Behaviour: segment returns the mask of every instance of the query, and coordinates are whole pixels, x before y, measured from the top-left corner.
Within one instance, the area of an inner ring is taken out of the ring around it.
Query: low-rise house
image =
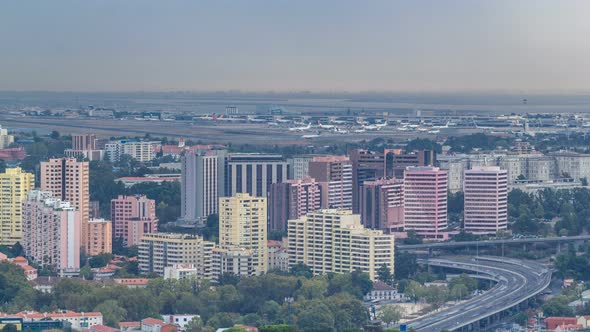
[[[544,319],[545,325],[545,326],[547,330],[554,330],[558,328],[559,326],[568,325],[576,325],[577,323],[577,318],[575,317],[548,317]]]
[[[34,311],[23,311],[11,316],[21,318],[25,321],[33,321],[54,320],[68,322],[72,328],[77,330],[86,329],[96,325],[103,325],[103,317],[101,312],[84,312],[80,313],[73,311],[62,311],[47,313],[42,313]]]
[[[149,279],[145,278],[114,278],[114,282],[117,284],[124,285],[128,287],[129,288],[146,288],[149,282]]]
[[[93,332],[119,332],[122,330],[103,325],[95,325],[84,331]]]
[[[582,326],[584,328],[590,328],[590,315],[583,315],[585,316],[581,316],[577,317],[577,324]]]
[[[173,324],[177,327],[179,331],[185,331],[187,326],[192,319],[196,317],[199,317],[199,315],[189,314],[176,314],[172,315],[162,315],[163,321],[169,324]]]
[[[389,301],[402,302],[406,301],[405,296],[397,291],[397,289],[381,281],[374,281],[372,290],[364,296],[364,301]]]
[[[173,332],[178,330],[174,324],[170,324],[158,319],[152,318],[146,318],[141,321],[141,331],[144,332]]]
[[[53,287],[59,283],[61,279],[61,277],[42,276],[43,277],[38,277],[34,280],[31,281],[33,288],[43,293],[52,293]]]
[[[137,331],[141,330],[141,322],[137,321],[131,321],[129,322],[120,322],[119,321],[118,326],[121,331]]]

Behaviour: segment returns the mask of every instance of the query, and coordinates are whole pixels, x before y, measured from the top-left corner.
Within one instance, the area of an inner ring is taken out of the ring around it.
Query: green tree
[[[290,325],[283,324],[281,325],[268,325],[259,327],[259,332],[296,332],[295,327]]]
[[[270,300],[264,302],[259,311],[260,315],[268,321],[273,322],[277,320],[281,312],[281,307],[276,301]]]
[[[221,273],[219,280],[219,284],[222,285],[234,285],[234,286],[238,284],[240,280],[239,276],[231,272]]]
[[[325,332],[334,331],[335,318],[329,307],[320,301],[316,300],[314,300],[304,303],[303,303],[297,314],[297,325],[300,330],[312,332]]]
[[[88,262],[91,268],[100,268],[105,266],[111,261],[113,257],[112,254],[106,253],[90,257],[89,261]]]
[[[85,280],[92,280],[93,278],[93,274],[92,270],[88,265],[84,266],[80,269],[80,276]]]
[[[386,304],[381,307],[377,315],[378,318],[382,321],[388,326],[399,321],[402,317],[403,316],[403,312],[401,308],[400,307],[396,305]]]
[[[221,312],[219,312],[211,317],[208,321],[207,319],[207,325],[212,327],[216,329],[226,327],[230,327],[234,325],[237,321],[239,317],[239,315],[235,313]]]
[[[304,298],[310,300],[315,299],[319,299],[324,297],[328,289],[328,282],[326,276],[318,276],[311,279],[305,279],[301,281],[301,287],[295,292],[295,296]]]
[[[110,326],[116,326],[116,324],[124,320],[127,314],[127,312],[124,308],[120,307],[116,300],[106,300],[94,308],[94,312],[101,312],[103,316],[104,324]]]
[[[18,329],[16,325],[12,324],[8,323],[10,324],[6,324],[2,329],[2,332],[18,332]]]
[[[573,310],[568,306],[569,300],[566,296],[559,295],[561,296],[556,296],[550,299],[544,303],[542,307],[543,313],[545,317],[557,316],[566,317],[573,316]]]
[[[469,291],[467,287],[463,284],[456,284],[451,288],[450,293],[450,299],[453,300],[458,300],[463,299],[469,295]]]
[[[377,272],[379,280],[387,284],[391,284],[393,280],[393,276],[389,268],[386,264],[382,264],[379,268]]]
[[[187,324],[186,329],[187,332],[204,332],[205,328],[203,320],[198,316],[196,316]]]
[[[394,253],[395,258],[394,263],[395,269],[394,267],[395,278],[398,280],[404,279],[408,279],[416,273],[418,265],[416,255],[414,254],[403,252],[400,250],[396,250]]]
[[[300,277],[311,278],[313,277],[313,273],[310,267],[302,263],[298,263],[290,267],[290,272],[293,276]]]

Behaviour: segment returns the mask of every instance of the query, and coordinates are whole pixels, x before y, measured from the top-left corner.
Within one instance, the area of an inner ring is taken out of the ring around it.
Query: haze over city
[[[411,1],[262,1],[70,1],[59,0],[43,2],[16,1],[4,3],[0,15],[0,40],[2,44],[0,55],[0,90],[97,91],[225,91],[233,89],[247,91],[454,91],[552,93],[587,92],[590,81],[590,45],[586,38],[590,34],[589,3],[585,1],[464,1],[460,0],[444,1],[427,0]]]
[[[42,2],[18,1],[4,3],[0,10],[0,332],[519,332],[590,332],[590,1],[509,0],[322,1],[300,0],[197,1],[111,0],[91,1],[55,0]]]

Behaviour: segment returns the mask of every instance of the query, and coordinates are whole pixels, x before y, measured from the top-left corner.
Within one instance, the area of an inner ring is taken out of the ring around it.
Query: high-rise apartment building
[[[91,161],[96,160],[102,160],[105,154],[104,150],[97,149],[97,140],[95,134],[72,134],[72,148],[64,151],[65,157],[75,158],[79,158],[79,157],[87,159]]]
[[[157,232],[158,222],[156,215],[156,205],[155,201],[142,195],[128,196],[119,195],[116,199],[111,199],[111,219],[113,227],[113,240],[121,238],[124,244],[128,246],[138,245],[142,237],[146,234]]]
[[[13,135],[9,135],[7,129],[3,128],[0,125],[0,149],[4,149],[9,147],[13,142],[14,144],[14,137]]]
[[[267,236],[267,199],[263,197],[254,197],[246,193],[240,194],[236,194],[232,197],[224,197],[220,198],[219,214],[219,245],[221,249],[232,249],[239,247],[251,250],[253,254],[253,265],[257,275],[267,272],[267,250],[266,246]]]
[[[75,150],[95,150],[96,148],[96,136],[93,134],[72,134],[72,149]]]
[[[242,277],[244,277],[256,275],[257,271],[255,268],[255,256],[252,250],[246,249],[242,247],[230,247],[228,248],[214,248],[213,253],[212,276],[213,280],[218,281],[221,275],[227,273]]]
[[[55,197],[51,191],[30,190],[23,204],[22,213],[23,237],[22,245],[26,256],[40,266],[53,268],[61,273],[74,272],[80,269],[80,239],[81,215],[70,202],[62,201],[59,197]]]
[[[344,156],[322,156],[320,157],[315,157],[309,163],[309,176],[315,179],[321,187],[322,208],[333,208],[353,210],[352,193],[352,164],[348,157]]]
[[[219,196],[223,196],[224,186],[224,168],[225,150],[206,150],[204,151],[187,152],[182,159],[181,198],[181,219],[188,223],[195,224],[203,224],[205,220],[209,215],[218,213]]]
[[[215,246],[215,242],[206,241],[200,236],[194,236],[186,234],[162,233],[152,233],[150,234],[144,234],[139,245],[139,251],[138,258],[140,270],[144,273],[156,273],[163,276],[166,267],[171,267],[181,265],[194,265],[197,269],[197,278],[212,279],[212,251]]]
[[[308,176],[309,162],[313,159],[314,155],[298,155],[291,158],[287,159],[289,166],[289,173],[288,175],[289,179],[300,179],[304,177]]]
[[[390,177],[403,178],[405,169],[408,167],[433,166],[436,164],[436,154],[434,151],[430,150],[404,151],[399,149],[387,149],[384,151],[385,163],[385,176],[389,178]]]
[[[259,197],[266,197],[270,191],[271,184],[281,182],[288,179],[288,163],[283,159],[281,155],[269,154],[247,153],[232,153],[227,156],[226,160],[225,183],[226,188],[225,192],[225,196],[232,196],[237,193],[248,193],[252,196]]]
[[[88,223],[88,231],[89,235],[88,238],[88,248],[87,255],[92,256],[99,255],[105,253],[112,253],[112,225],[111,221],[103,219],[90,219]]]
[[[404,187],[403,180],[394,178],[392,179],[382,179],[371,181],[364,181],[360,191],[360,213],[362,222],[365,227],[373,229],[380,229],[387,232],[400,231],[404,228]]]
[[[364,182],[367,181],[379,179],[385,177],[385,163],[384,154],[361,149],[355,149],[350,151],[349,156],[352,163],[353,203],[353,213],[359,213],[360,194],[359,193]]]
[[[79,211],[81,220],[81,244],[88,253],[89,234],[87,228],[87,224],[89,220],[89,162],[79,162],[75,159],[71,158],[55,158],[45,162],[41,162],[40,180],[40,188],[45,191],[51,191],[55,197],[72,204],[75,209]]]
[[[319,184],[312,178],[306,177],[296,180],[287,180],[283,182],[272,184],[269,200],[269,210],[270,216],[269,227],[269,231],[287,231],[287,221],[290,219],[296,219],[301,217],[310,212],[321,208],[321,190]]]
[[[404,178],[404,218],[405,230],[414,230],[419,235],[434,239],[445,239],[447,235],[445,231],[447,227],[447,172],[436,167],[409,167],[405,169]]]
[[[34,188],[34,175],[23,171],[18,168],[7,168],[5,172],[0,174],[0,245],[13,245],[17,242],[21,241],[22,237],[22,203],[27,197],[27,193]]]
[[[365,229],[360,222],[360,216],[348,210],[327,209],[309,213],[304,217],[297,219],[289,220],[288,231],[288,242],[289,262],[290,266],[300,263],[308,265],[314,274],[337,273],[351,272],[358,269],[369,274],[371,280],[377,280],[377,271],[382,265],[386,265],[393,274],[394,268],[394,236],[385,234],[381,231]]]
[[[486,167],[476,167],[470,170],[465,170],[464,181],[464,228],[466,232],[481,234],[494,234],[501,230],[507,229],[507,170],[502,170],[496,166],[490,166]]]
[[[153,160],[156,155],[156,151],[160,150],[161,142],[151,141],[123,140],[118,141],[112,141],[105,144],[105,153],[111,162],[119,162],[122,155],[127,155],[140,162],[145,162]]]

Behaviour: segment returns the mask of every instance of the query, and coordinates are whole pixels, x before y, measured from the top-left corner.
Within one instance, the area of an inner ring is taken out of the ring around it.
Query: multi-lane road
[[[472,257],[454,257],[450,258],[431,259],[427,261],[429,265],[462,270],[483,275],[496,281],[495,286],[481,295],[442,311],[412,321],[408,326],[422,332],[438,332],[444,330],[457,330],[474,324],[478,327],[479,322],[513,307],[542,292],[549,284],[551,280],[551,271],[544,266],[533,262],[490,257],[480,257],[476,259]]]
[[[577,241],[585,241],[590,240],[590,235],[581,235],[577,236],[552,237],[542,238],[534,238],[512,239],[487,240],[477,241],[449,242],[440,242],[419,244],[407,245],[397,245],[396,249],[407,251],[409,250],[432,249],[456,248],[463,247],[489,246],[517,244],[538,243],[570,242]]]

